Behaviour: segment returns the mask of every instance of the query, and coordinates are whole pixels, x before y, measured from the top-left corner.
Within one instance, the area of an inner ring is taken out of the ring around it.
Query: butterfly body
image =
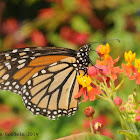
[[[8,90],[18,94],[22,96],[22,99],[27,109],[31,111],[34,114],[40,114],[48,117],[51,119],[55,119],[61,116],[69,116],[73,115],[78,108],[79,100],[77,100],[73,97],[79,92],[79,85],[76,78],[81,72],[85,73],[90,62],[89,57],[90,45],[84,45],[77,51],[69,49],[64,48],[48,47],[44,48],[38,47],[26,48],[16,49],[8,51],[2,52],[0,54],[0,89],[4,90]]]

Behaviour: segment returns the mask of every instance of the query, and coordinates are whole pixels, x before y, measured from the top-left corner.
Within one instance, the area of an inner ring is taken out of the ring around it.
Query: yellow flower
[[[135,59],[135,68],[138,68],[138,73],[140,73],[140,59]]]
[[[126,61],[128,66],[131,66],[131,63],[135,60],[136,54],[137,53],[132,53],[132,51],[127,52],[129,53],[125,52],[124,55],[124,57]]]
[[[87,90],[90,91],[92,89],[91,84],[92,81],[90,77],[87,75],[79,74],[81,75],[77,76],[77,80],[80,85],[82,85],[82,87],[85,87],[83,88],[87,87]]]
[[[99,52],[104,55],[106,55],[110,52],[110,48],[109,44],[105,44],[107,45],[101,45],[100,49],[99,47]]]

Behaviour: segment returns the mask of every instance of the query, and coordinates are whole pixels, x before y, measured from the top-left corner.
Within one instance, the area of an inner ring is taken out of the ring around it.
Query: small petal
[[[129,53],[125,52],[124,55],[124,57],[127,63],[128,61],[130,64],[135,60],[136,54],[137,53],[132,53],[132,51],[127,52]]]
[[[90,77],[93,77],[91,76],[95,77],[98,73],[97,68],[93,67],[95,66],[92,66],[88,67],[88,68],[87,72]]]
[[[81,88],[78,94],[74,96],[74,98],[78,98],[81,97],[84,91],[84,88]]]
[[[94,126],[94,130],[100,132],[103,126],[101,123],[97,122],[96,122]]]

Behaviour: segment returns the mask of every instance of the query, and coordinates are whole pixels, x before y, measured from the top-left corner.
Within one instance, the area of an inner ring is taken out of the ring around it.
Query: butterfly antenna
[[[95,63],[94,63],[89,59],[91,65],[100,70],[103,70],[95,66]]]

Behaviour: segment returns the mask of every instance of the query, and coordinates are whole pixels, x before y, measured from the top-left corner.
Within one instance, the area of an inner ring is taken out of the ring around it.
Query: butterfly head
[[[76,63],[78,70],[81,69],[85,71],[87,71],[88,66],[91,61],[90,62],[89,55],[89,51],[91,50],[90,47],[92,45],[89,44],[85,45],[80,48],[79,49],[77,52],[76,61],[77,65]]]

